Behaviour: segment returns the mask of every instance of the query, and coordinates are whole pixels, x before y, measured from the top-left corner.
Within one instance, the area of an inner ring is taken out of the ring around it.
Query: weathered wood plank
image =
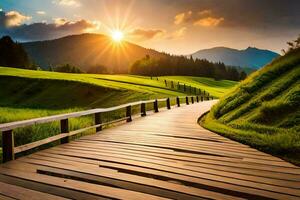
[[[99,196],[111,198],[125,199],[129,197],[129,195],[131,199],[141,200],[139,199],[164,199],[157,196],[150,195],[142,193],[126,190],[111,187],[100,185],[93,184],[81,181],[69,179],[55,177],[41,174],[24,172],[19,170],[14,170],[6,168],[3,171],[3,168],[0,168],[0,173],[8,176],[21,178],[23,179],[55,186],[60,186],[60,187],[84,192],[88,192]]]
[[[48,200],[66,200],[66,198],[61,197],[52,195],[50,194],[39,192],[32,190],[31,190],[17,186],[1,182],[0,183],[0,194],[9,196],[9,197],[17,199],[22,199],[41,200],[39,199]]]

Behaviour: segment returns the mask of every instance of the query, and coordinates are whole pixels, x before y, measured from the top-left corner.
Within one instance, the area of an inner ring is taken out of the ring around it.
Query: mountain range
[[[142,58],[148,55],[152,57],[162,57],[164,54],[154,50],[145,48],[126,41],[118,44],[112,41],[110,37],[100,34],[82,34],[80,35],[72,35],[57,39],[44,41],[30,42],[22,44],[33,61],[44,69],[54,66],[65,64],[71,64],[80,67],[83,71],[87,71],[91,68],[102,68],[104,67],[110,71],[107,72],[116,73],[127,73],[130,65],[137,60]]]
[[[243,68],[258,69],[262,67],[271,61],[275,58],[279,56],[280,55],[272,51],[259,49],[258,48],[250,47],[246,48],[248,49],[240,50],[224,47],[215,47],[215,48],[200,50],[192,54],[193,58],[206,59],[213,62],[222,62],[226,65],[235,66],[239,66]]]
[[[57,39],[51,40],[22,43],[32,61],[44,69],[48,69],[52,66],[67,64],[69,64],[80,67],[84,71],[90,71],[95,72],[95,69],[104,69],[109,73],[128,73],[130,66],[136,61],[148,55],[153,58],[158,58],[166,56],[166,54],[131,43],[124,41],[120,43],[113,42],[109,36],[98,34],[83,34],[79,35],[72,35]],[[245,67],[256,69],[258,69],[280,55],[271,51],[254,48],[248,48],[244,50],[239,50],[222,47],[216,47],[216,48],[201,50],[193,54],[192,53],[193,58],[206,59],[213,62],[223,62],[227,65]]]

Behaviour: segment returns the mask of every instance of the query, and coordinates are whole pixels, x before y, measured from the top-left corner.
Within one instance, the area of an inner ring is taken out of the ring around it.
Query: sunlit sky
[[[124,35],[124,39],[145,47],[176,54],[189,54],[201,49],[223,46],[245,50],[248,46],[272,50],[277,52],[286,47],[286,42],[296,38],[300,32],[300,0],[182,0],[0,0],[0,35],[10,34],[17,41],[28,41],[52,39],[67,35],[87,32],[111,35],[116,31],[121,31]]]

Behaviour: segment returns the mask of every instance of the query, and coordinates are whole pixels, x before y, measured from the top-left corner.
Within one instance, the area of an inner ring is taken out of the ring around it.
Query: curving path
[[[95,135],[86,136],[72,142],[35,153],[1,165],[0,170],[0,199],[123,199],[229,199],[300,199],[300,168],[279,159],[223,137],[202,128],[197,123],[197,118],[211,107],[216,101],[207,101],[162,112],[142,118],[138,118],[129,123],[105,130]]]

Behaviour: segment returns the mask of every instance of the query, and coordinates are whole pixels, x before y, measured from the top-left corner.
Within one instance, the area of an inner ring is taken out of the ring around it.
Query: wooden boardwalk
[[[225,138],[202,128],[197,123],[197,118],[211,107],[214,101],[207,101],[153,114],[113,128],[102,130],[99,134],[82,137],[78,140],[32,154],[4,164],[0,168],[0,199],[136,199],[140,200],[157,199],[292,199],[300,199],[300,168],[274,157]]]

